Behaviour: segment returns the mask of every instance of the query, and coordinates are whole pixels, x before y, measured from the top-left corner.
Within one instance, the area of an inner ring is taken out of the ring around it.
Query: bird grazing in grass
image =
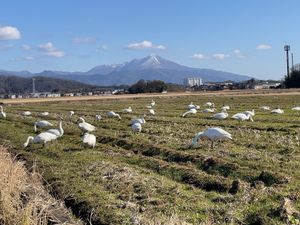
[[[97,128],[89,123],[85,122],[85,120],[81,117],[80,117],[77,122],[78,122],[78,126],[80,129],[81,130],[85,133],[87,132],[91,132],[95,130]]]
[[[59,127],[58,129],[50,129],[45,132],[51,133],[57,136],[58,137],[62,137],[64,133],[64,131],[62,125],[63,118],[61,117],[60,116]]]
[[[146,122],[144,117],[146,116],[144,115],[140,118],[135,118],[131,120],[131,125],[133,125],[135,123],[145,124]]]
[[[254,116],[255,114],[255,112],[253,108],[252,111],[244,111],[243,114],[248,115]]]
[[[30,116],[32,113],[30,111],[26,111],[21,114],[24,116]]]
[[[40,116],[45,117],[49,115],[49,112],[42,112],[40,115]]]
[[[184,117],[189,114],[196,114],[197,112],[198,111],[194,108],[191,109],[182,114],[182,117]]]
[[[300,107],[299,106],[297,107],[293,107],[292,110],[299,111],[300,111]]]
[[[57,136],[54,134],[46,132],[43,132],[34,137],[33,136],[29,136],[27,139],[27,140],[23,145],[25,149],[29,144],[30,143],[34,143],[34,144],[38,143],[42,143],[45,146],[46,143],[51,141],[57,139],[58,136]]]
[[[83,143],[86,145],[90,146],[94,148],[96,144],[96,136],[92,134],[88,133],[85,133],[82,138]]]
[[[123,113],[131,113],[133,111],[130,105],[128,108],[122,110]]]
[[[247,115],[243,113],[238,113],[234,115],[230,118],[232,118],[236,120],[241,121],[249,120],[253,122],[253,119],[251,115],[249,114]]]
[[[265,111],[269,111],[270,109],[270,107],[268,106],[262,106],[259,108]]]
[[[133,132],[137,133],[142,131],[142,127],[141,123],[137,122],[136,122],[132,124],[131,127],[133,131]]]
[[[226,110],[222,110],[222,112],[214,114],[212,117],[212,118],[220,120],[224,120],[224,119],[228,118],[228,112],[227,114]]]
[[[193,109],[200,109],[200,106],[192,104],[194,103],[192,102],[188,105],[187,109],[188,107],[188,110]]]
[[[95,115],[95,117],[96,121],[100,121],[102,118],[102,116],[98,114],[99,115]]]
[[[211,141],[211,148],[213,148],[214,141],[222,140],[227,139],[232,139],[232,135],[226,131],[220,128],[216,127],[212,128],[209,128],[202,132],[197,133],[193,139],[192,138],[192,142],[190,146],[190,147],[194,147],[198,142],[201,139],[207,139]]]
[[[45,120],[40,120],[42,121],[38,121],[34,123],[34,130],[36,133],[37,129],[38,128],[45,128],[51,126],[53,126],[53,124]]]
[[[270,112],[273,114],[283,114],[284,112],[282,109],[278,108],[274,109]]]
[[[6,118],[6,114],[3,109],[3,106],[0,106],[0,118]]]
[[[214,108],[208,108],[201,111],[205,113],[210,113],[215,112],[216,109]]]
[[[108,117],[118,117],[116,118],[121,119],[121,116],[117,113],[114,112],[114,111],[110,111],[107,113]]]

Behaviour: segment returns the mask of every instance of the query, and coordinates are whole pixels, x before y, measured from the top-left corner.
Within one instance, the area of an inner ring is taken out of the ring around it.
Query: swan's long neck
[[[60,135],[62,136],[64,132],[64,131],[62,127],[62,120],[60,120],[59,127]]]
[[[83,124],[85,121],[81,116],[79,119]]]
[[[1,113],[5,112],[3,110],[3,108],[4,107],[0,106]]]
[[[198,142],[198,140],[202,137],[203,133],[204,132],[199,132],[199,134],[198,132],[192,140],[191,146],[195,146]]]
[[[34,129],[35,133],[37,131],[37,127],[35,122],[34,124]]]
[[[24,148],[26,148],[30,142],[31,142],[35,139],[31,136],[30,135],[27,139],[27,140],[24,144]]]

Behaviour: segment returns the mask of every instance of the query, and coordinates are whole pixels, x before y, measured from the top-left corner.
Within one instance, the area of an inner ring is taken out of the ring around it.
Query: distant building
[[[184,85],[190,87],[196,86],[200,86],[203,85],[202,78],[198,77],[193,77],[189,78],[185,78],[184,81]]]

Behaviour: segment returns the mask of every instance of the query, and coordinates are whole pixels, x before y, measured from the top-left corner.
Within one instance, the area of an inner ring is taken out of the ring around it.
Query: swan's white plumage
[[[62,120],[60,120],[59,124],[59,128],[57,129],[50,129],[46,131],[46,132],[56,135],[58,137],[62,137],[64,133],[64,131],[62,125]]]
[[[0,118],[6,118],[6,114],[3,109],[3,106],[0,106]]]
[[[141,123],[137,122],[135,124],[134,122],[131,126],[131,127],[134,133],[135,131],[137,133],[142,131],[142,127]]]
[[[131,113],[133,111],[131,107],[129,105],[129,107],[122,110],[123,113]]]
[[[278,108],[274,109],[270,112],[273,114],[283,114],[284,112],[282,109]]]
[[[90,146],[94,148],[96,144],[96,136],[92,134],[88,133],[85,133],[82,138],[83,143]]]
[[[114,111],[110,111],[107,113],[108,117],[116,117],[120,119],[121,119],[121,116],[117,113],[114,112]]]
[[[30,136],[28,137],[26,142],[25,142],[23,146],[24,146],[25,149],[29,144],[31,142],[35,144],[36,143],[41,143],[46,144],[46,143],[51,141],[57,139],[57,136],[51,133],[45,132],[43,132],[34,137]]]
[[[79,124],[78,122],[78,127],[84,132],[91,132],[95,130],[97,128],[89,123],[85,122],[85,121],[81,116],[78,120]]]
[[[228,117],[228,113],[226,112],[219,112],[221,113],[217,113],[212,116],[212,118],[220,120],[223,120],[227,118]]]
[[[21,114],[24,116],[30,116],[32,113],[30,111],[26,111]]]
[[[48,121],[44,120],[40,120],[42,121],[38,121],[34,123],[34,130],[36,133],[37,129],[38,128],[45,128],[51,126],[53,126],[53,124]]]
[[[253,119],[251,115],[249,114],[247,115],[243,113],[236,113],[238,114],[234,114],[231,118],[232,118],[239,121],[251,120],[253,123]]]
[[[191,109],[182,114],[182,117],[184,117],[189,114],[196,114],[197,112],[198,111],[194,108]]]

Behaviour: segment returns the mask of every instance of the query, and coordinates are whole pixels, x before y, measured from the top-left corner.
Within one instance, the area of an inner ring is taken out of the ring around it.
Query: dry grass
[[[52,224],[81,224],[81,223],[72,219],[69,212],[66,209],[62,203],[51,197],[42,185],[40,176],[36,171],[34,167],[30,173],[29,173],[25,167],[23,162],[17,160],[10,155],[4,146],[0,146],[0,224],[7,225],[42,225],[51,223]]]

